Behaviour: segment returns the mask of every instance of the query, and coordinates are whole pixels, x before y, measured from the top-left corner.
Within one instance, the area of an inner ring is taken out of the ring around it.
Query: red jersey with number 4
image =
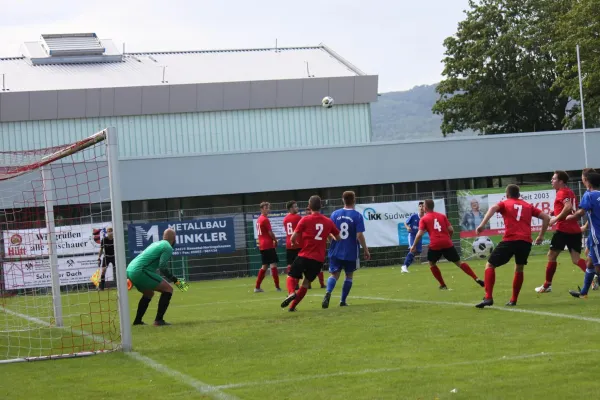
[[[269,233],[271,230],[271,225],[267,216],[261,215],[257,221],[257,231],[259,242],[259,250],[265,250],[270,249],[275,247],[273,240]]]
[[[299,253],[299,256],[320,262],[324,262],[328,237],[330,233],[335,236],[339,235],[339,230],[331,220],[318,212],[317,214],[311,214],[302,218],[294,231],[302,235],[302,241],[303,245],[302,249]]]
[[[557,191],[555,200],[554,205],[554,216],[557,216],[563,211],[566,200],[570,202],[572,206],[571,214],[575,212],[577,207],[576,198],[574,193],[569,187],[564,187]],[[581,233],[580,227],[577,220],[573,220],[567,221],[563,220],[556,223],[556,230],[566,233],[572,234],[576,234]]]
[[[543,212],[539,209],[535,208],[532,204],[520,199],[507,199],[496,204],[499,208],[498,212],[502,215],[504,220],[505,230],[503,241],[525,241],[532,244],[532,232],[531,223],[532,217],[538,217]]]
[[[428,232],[430,239],[429,248],[433,250],[441,250],[453,247],[453,243],[448,229],[451,225],[446,215],[436,212],[429,212],[419,221],[419,229]]]
[[[291,237],[295,230],[299,222],[303,218],[298,214],[294,214],[290,213],[284,218],[283,222],[284,228],[286,232],[286,249],[298,249],[302,248],[302,238],[300,237],[298,241],[298,245],[293,246],[291,242]]]

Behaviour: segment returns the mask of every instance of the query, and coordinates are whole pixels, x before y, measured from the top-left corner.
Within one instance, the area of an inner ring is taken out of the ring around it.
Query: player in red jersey
[[[534,243],[541,244],[550,221],[550,216],[520,198],[520,188],[516,185],[508,185],[506,189],[506,200],[500,202],[490,208],[476,230],[477,234],[481,233],[492,216],[496,213],[500,213],[504,218],[505,231],[503,239],[493,251],[488,260],[485,271],[485,296],[482,302],[476,305],[477,309],[493,305],[493,289],[495,282],[495,269],[507,263],[514,256],[516,266],[514,275],[512,297],[506,306],[516,306],[524,278],[524,267],[527,263],[532,244],[532,236],[531,221],[533,216],[543,220],[542,228]]]
[[[572,262],[576,265],[585,273],[586,269],[586,264],[585,260],[581,258],[582,242],[582,236],[581,227],[576,219],[566,220],[567,217],[575,212],[577,207],[576,197],[574,193],[567,185],[569,178],[568,174],[564,171],[555,171],[551,181],[553,188],[557,191],[554,206],[553,216],[550,221],[550,226],[556,225],[556,231],[552,237],[546,270],[546,278],[543,285],[534,289],[539,293],[548,293],[552,291],[552,280],[557,268],[557,259],[560,253],[567,247],[570,253]]]
[[[268,214],[270,210],[270,203],[266,202],[260,203],[261,215],[257,221],[257,225],[256,225],[259,243],[259,248],[262,260],[262,266],[258,273],[254,292],[257,293],[265,291],[261,288],[261,284],[265,277],[267,269],[271,266],[271,273],[277,291],[281,291],[279,284],[279,278],[277,264],[279,260],[276,250],[277,243],[277,239],[272,230],[270,222],[268,218]]]
[[[460,257],[451,239],[454,229],[445,215],[434,211],[434,201],[431,199],[424,200],[425,214],[421,219],[419,223],[419,230],[410,251],[416,253],[418,245],[426,231],[429,233],[430,243],[427,256],[430,266],[430,270],[440,284],[440,289],[444,290],[448,289],[444,281],[440,270],[437,263],[442,256],[459,267],[464,272],[475,280],[480,286],[484,285],[467,263],[460,263]]]
[[[305,296],[310,284],[322,270],[325,259],[327,240],[330,234],[334,236],[335,240],[341,240],[339,230],[331,220],[320,213],[322,205],[320,196],[312,196],[309,200],[309,207],[312,213],[304,217],[298,224],[291,239],[292,243],[297,243],[300,237],[302,237],[303,246],[298,256],[293,263],[287,281],[287,287],[291,294],[280,304],[283,309],[289,305],[289,312],[295,311],[298,304]],[[295,284],[304,274],[304,279],[301,286],[298,291],[294,291]]]
[[[289,212],[286,216],[283,221],[284,228],[286,232],[286,248],[287,268],[286,273],[289,274],[293,262],[297,257],[302,247],[302,241],[300,237],[298,244],[292,244],[291,237],[297,225],[302,218],[299,214],[299,210],[296,201],[291,200],[286,205]],[[323,271],[319,271],[318,278],[322,289],[325,288],[324,277]],[[295,290],[299,290],[298,282],[296,282]],[[310,214],[310,210],[307,209],[307,214]],[[312,289],[310,285],[308,289]]]

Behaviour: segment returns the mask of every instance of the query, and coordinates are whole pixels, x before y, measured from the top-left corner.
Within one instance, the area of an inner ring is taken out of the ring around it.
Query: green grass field
[[[497,271],[494,307],[480,311],[472,306],[482,298],[483,290],[454,265],[442,264],[440,268],[451,291],[438,291],[437,284],[426,266],[413,266],[409,275],[401,275],[399,268],[362,269],[357,272],[347,308],[339,308],[334,300],[330,309],[322,310],[320,305],[324,289],[312,289],[295,313],[283,312],[278,305],[285,295],[274,291],[270,276],[264,282],[266,293],[254,294],[252,278],[193,283],[187,293],[175,293],[165,319],[174,324],[168,327],[133,327],[134,354],[113,353],[84,358],[1,365],[0,399],[145,399],[150,398],[221,399],[531,399],[540,396],[546,399],[593,398],[597,388],[594,372],[599,365],[596,341],[600,333],[600,292],[592,292],[587,300],[573,299],[567,291],[581,284],[583,274],[562,255],[554,283],[554,293],[539,295],[532,290],[544,281],[545,257],[534,257],[525,271],[525,283],[516,309],[503,306],[510,297],[513,271],[508,265]],[[157,303],[154,299],[144,320],[152,323]],[[478,275],[483,276],[483,261],[471,262]],[[132,292],[130,299],[133,316],[139,295]],[[340,282],[333,297],[340,296]]]

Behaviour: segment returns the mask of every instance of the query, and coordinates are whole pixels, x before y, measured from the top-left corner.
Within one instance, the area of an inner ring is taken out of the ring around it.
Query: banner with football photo
[[[501,240],[504,233],[504,224],[503,217],[499,214],[495,214],[490,220],[481,235],[477,235],[475,230],[479,225],[490,207],[506,199],[503,188],[486,189],[458,192],[458,209],[462,255],[467,258],[474,257],[483,259],[487,258],[493,249]],[[548,184],[543,186],[521,187],[521,198],[548,214],[552,211],[556,193]],[[548,250],[551,234],[547,234],[543,244],[533,250],[534,254],[539,254]],[[541,219],[532,218],[532,236],[536,237],[542,226]]]

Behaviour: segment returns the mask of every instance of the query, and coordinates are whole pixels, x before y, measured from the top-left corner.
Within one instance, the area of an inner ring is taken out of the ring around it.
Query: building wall
[[[74,142],[110,126],[116,127],[119,134],[119,152],[121,158],[180,156],[194,154],[217,154],[227,152],[240,152],[310,147],[333,146],[340,144],[365,144],[369,142],[371,133],[369,104],[349,104],[326,109],[319,106],[191,113],[67,119],[0,123],[0,151],[25,150],[54,146]]]

